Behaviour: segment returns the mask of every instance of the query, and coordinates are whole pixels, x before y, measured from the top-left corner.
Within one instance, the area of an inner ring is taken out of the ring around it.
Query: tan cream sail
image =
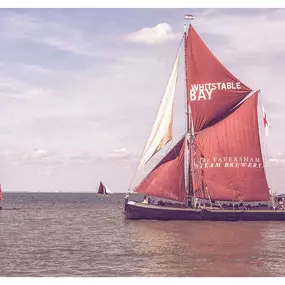
[[[161,102],[159,110],[154,124],[149,138],[140,161],[139,168],[146,164],[149,159],[166,145],[172,138],[172,128],[173,108],[174,98],[176,87],[178,75],[179,68],[180,48],[175,61],[171,74]]]

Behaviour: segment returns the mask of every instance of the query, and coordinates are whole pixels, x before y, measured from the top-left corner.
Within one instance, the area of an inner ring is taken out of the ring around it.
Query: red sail
[[[100,181],[99,189],[98,190],[98,194],[106,194],[106,190],[102,182]]]
[[[3,199],[2,194],[2,189],[0,184],[0,200],[2,200]]]
[[[203,198],[209,198],[219,200],[248,201],[262,201],[269,200],[269,189],[265,174],[261,150],[258,125],[257,108],[258,93],[257,92],[244,102],[226,118],[213,126],[206,129],[197,134],[195,141],[194,151],[192,153],[192,165],[194,170],[193,181],[196,197]]]
[[[184,153],[185,143],[184,145],[185,137],[178,142],[160,162],[148,175],[135,189],[134,192],[142,193],[153,196],[164,198],[178,201],[185,202],[186,196],[185,184],[184,175]]]
[[[204,43],[198,35],[190,24],[186,44],[186,52],[185,50],[186,64],[187,92],[190,103],[195,133],[202,130],[218,121],[228,113],[231,109],[245,98],[252,90],[246,86],[235,77],[221,64]]]

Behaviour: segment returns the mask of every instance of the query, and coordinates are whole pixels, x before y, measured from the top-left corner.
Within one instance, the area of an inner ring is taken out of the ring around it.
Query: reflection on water
[[[266,273],[264,261],[260,258],[264,240],[262,232],[267,230],[269,223],[215,222],[201,222],[197,221],[189,222],[182,221],[156,222],[140,221],[142,222],[133,223],[137,234],[135,241],[141,243],[140,250],[152,257],[152,261],[156,264],[156,268],[148,268],[144,267],[144,274],[149,275],[148,269],[152,271],[151,275],[161,276],[162,270],[166,270],[168,276],[265,276],[269,275],[270,270]]]
[[[90,194],[18,194],[6,194],[3,203],[4,208],[18,207],[17,211],[7,210],[0,211],[0,227],[2,232],[0,242],[1,267],[0,276],[284,276],[285,268],[284,260],[285,246],[285,224],[281,222],[245,222],[157,221],[125,221],[122,212],[123,195],[115,195],[103,198]]]

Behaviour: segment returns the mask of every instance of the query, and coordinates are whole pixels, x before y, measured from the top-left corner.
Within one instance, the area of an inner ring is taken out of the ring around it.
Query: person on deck
[[[146,196],[144,196],[142,203],[147,204],[148,204],[148,200]]]

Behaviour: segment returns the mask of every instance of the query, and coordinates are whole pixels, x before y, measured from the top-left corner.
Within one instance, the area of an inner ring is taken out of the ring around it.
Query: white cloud
[[[161,44],[179,39],[182,36],[179,34],[174,34],[171,25],[170,25],[166,23],[161,23],[151,28],[144,28],[138,31],[131,33],[127,34],[122,38],[128,41],[136,43],[140,43],[148,45],[156,45]]]
[[[26,72],[30,72],[39,73],[44,75],[48,75],[52,73],[52,72],[56,73],[54,72],[56,71],[48,69],[38,65],[32,64],[27,64],[19,63],[16,65],[20,68],[23,68]]]
[[[100,157],[95,154],[91,153],[83,152],[65,153],[62,151],[49,151],[45,149],[41,148],[34,148],[36,149],[17,150],[19,149],[3,150],[0,151],[0,158],[1,162],[10,163],[12,162],[16,165],[28,165],[33,164],[41,167],[46,165],[69,164],[71,163],[76,164],[94,164],[100,160],[102,161],[104,157]]]
[[[285,154],[281,152],[278,152],[276,153],[269,158],[269,163],[273,165],[280,164],[284,164],[285,166]]]
[[[33,149],[33,154],[37,157],[41,157],[39,158],[45,157],[49,155],[48,151],[44,149],[39,148],[34,150]]]
[[[214,51],[217,56],[221,55],[229,61],[238,60],[240,59],[236,56],[244,56],[247,54],[260,56],[263,61],[263,57],[270,56],[285,51],[285,38],[283,37],[285,26],[284,18],[285,10],[281,9],[276,10],[274,9],[269,10],[263,9],[259,10],[259,13],[252,13],[244,14],[240,11],[236,10],[235,13],[221,13],[221,10],[211,9],[207,9],[201,16],[196,18],[193,26],[210,48],[212,50],[211,46],[213,42],[220,47]]]
[[[30,42],[45,44],[56,49],[63,51],[71,52],[78,55],[96,56],[101,54],[95,51],[95,46],[90,35],[83,30],[74,28],[66,23],[57,21],[49,22],[35,16],[20,14],[22,13],[14,13],[9,11],[9,13],[2,15],[0,29],[2,38],[6,39],[11,38],[23,40]]]
[[[130,159],[134,157],[134,155],[130,153],[127,149],[123,148],[119,149],[115,149],[110,151],[106,153],[105,157],[108,158],[122,160],[126,159]]]
[[[27,164],[34,163],[47,163],[54,162],[54,161],[59,158],[53,153],[41,148],[35,148],[37,149],[29,150],[18,150],[14,149],[8,150],[1,150],[0,155],[1,161],[7,163],[12,162],[17,165],[21,163]]]

